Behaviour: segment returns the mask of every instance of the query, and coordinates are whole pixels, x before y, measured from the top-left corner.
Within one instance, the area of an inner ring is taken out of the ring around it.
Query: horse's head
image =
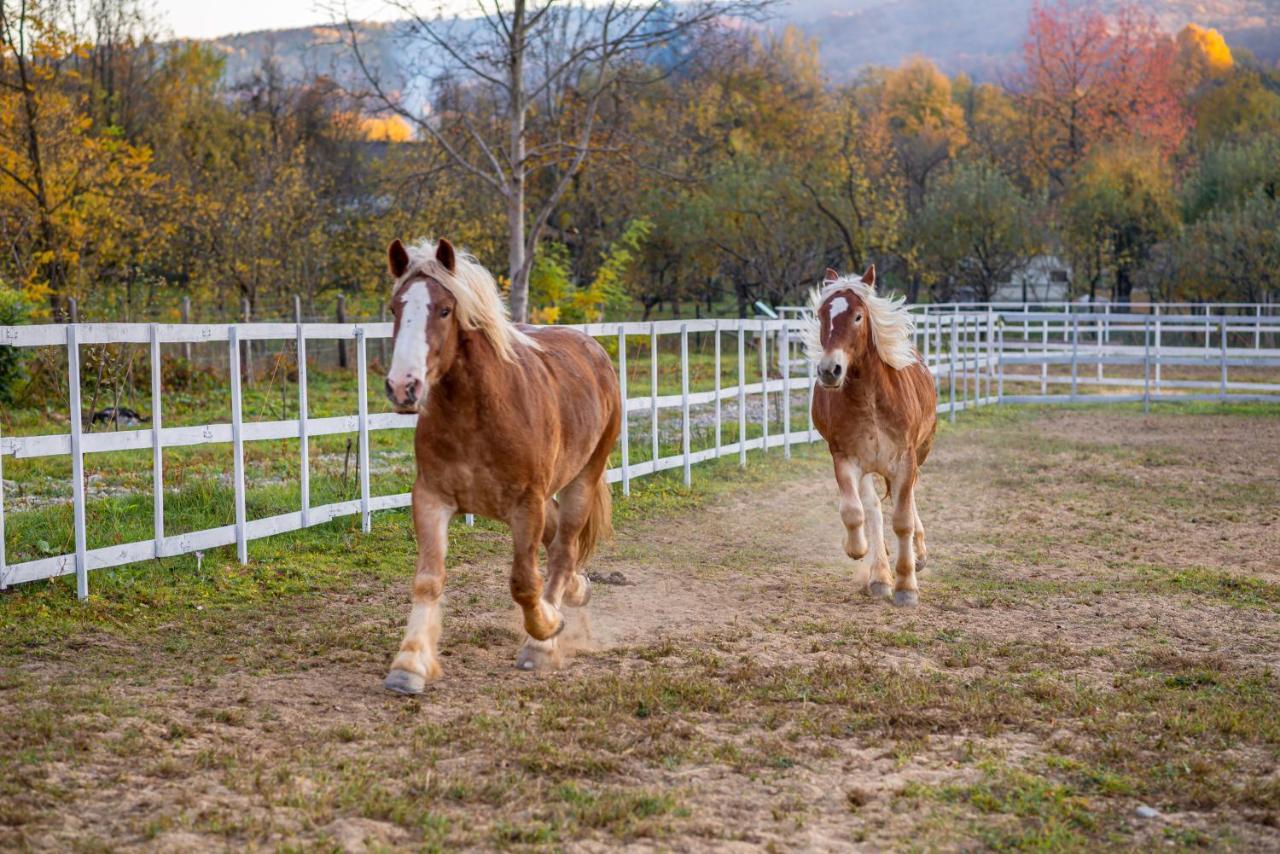
[[[392,297],[394,351],[386,380],[386,393],[397,412],[413,413],[425,403],[428,389],[449,370],[457,353],[460,333],[456,313],[456,299],[453,293],[431,274],[431,264],[411,263],[409,252],[397,238],[388,249],[389,271],[395,281]],[[457,261],[454,249],[448,240],[441,239],[435,248],[435,262],[449,274],[454,273]]]
[[[834,270],[828,269],[824,283],[823,298],[816,311],[817,337],[820,353],[811,354],[817,359],[817,377],[823,387],[835,389],[842,385],[852,366],[857,365],[874,345],[867,303],[853,287],[829,287],[840,279]],[[872,264],[862,276],[862,283],[869,288],[874,288],[875,268]]]

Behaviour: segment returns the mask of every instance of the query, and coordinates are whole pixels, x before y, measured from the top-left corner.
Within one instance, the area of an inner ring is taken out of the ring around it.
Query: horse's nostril
[[[832,376],[839,377],[842,371],[841,365],[837,364],[832,367],[831,372]]]

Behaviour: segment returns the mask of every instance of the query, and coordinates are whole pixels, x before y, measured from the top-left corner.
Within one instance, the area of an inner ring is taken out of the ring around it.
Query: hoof
[[[918,604],[918,592],[910,590],[901,590],[893,592],[893,604],[898,607],[916,607]]]
[[[554,669],[559,666],[559,659],[557,646],[553,640],[547,641],[540,641],[529,638],[521,648],[518,653],[515,665],[518,669],[525,671],[538,671]]]
[[[875,599],[880,599],[889,598],[891,591],[891,586],[886,582],[872,582],[867,586],[866,591],[869,596]]]
[[[578,572],[574,577],[575,585],[572,590],[566,592],[563,600],[566,605],[579,608],[584,607],[590,602],[592,593],[591,582],[587,575]]]
[[[426,681],[425,677],[403,670],[392,670],[384,681],[384,688],[394,693],[404,695],[417,695],[423,693]]]

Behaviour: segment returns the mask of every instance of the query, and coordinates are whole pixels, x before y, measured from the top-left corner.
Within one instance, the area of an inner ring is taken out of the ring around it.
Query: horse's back
[[[620,423],[621,407],[619,385],[610,356],[595,338],[577,330],[560,327],[520,326],[538,346],[530,355],[545,372],[546,388],[554,391],[562,425],[569,428],[569,432],[606,436],[610,445],[615,437]]]

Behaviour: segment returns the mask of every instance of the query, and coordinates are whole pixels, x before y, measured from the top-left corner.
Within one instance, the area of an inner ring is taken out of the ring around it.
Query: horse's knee
[[[510,580],[510,592],[513,600],[522,607],[527,608],[535,606],[540,598],[542,585],[540,576],[534,573],[515,573]]]

